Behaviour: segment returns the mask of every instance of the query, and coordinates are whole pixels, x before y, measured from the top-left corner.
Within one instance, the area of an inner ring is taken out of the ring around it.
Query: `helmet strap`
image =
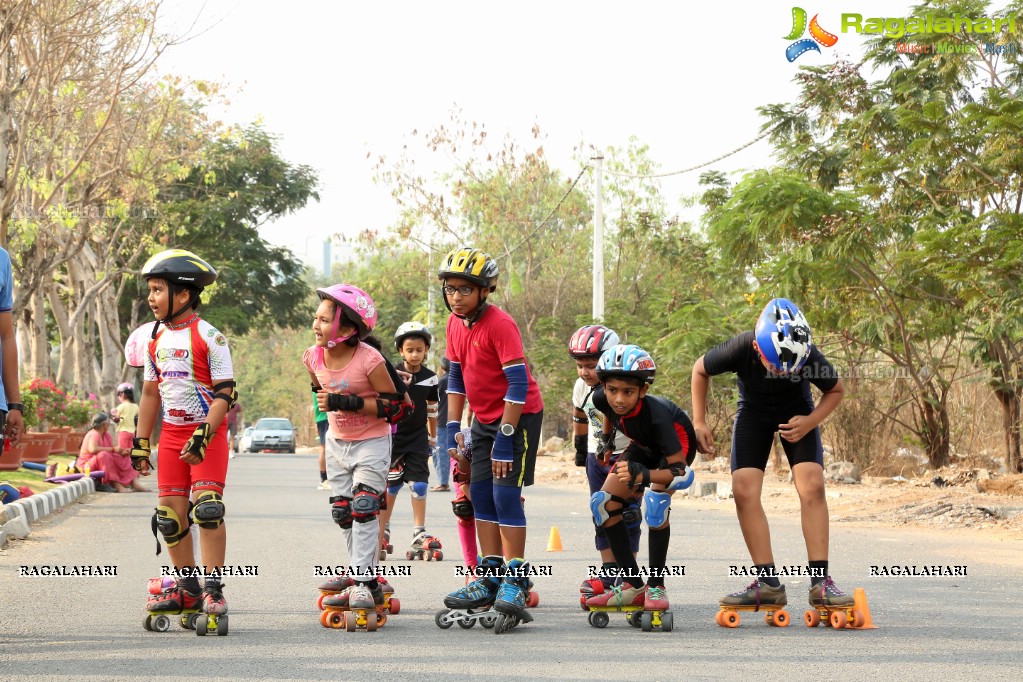
[[[468,317],[457,315],[456,316],[462,319],[464,325],[469,329],[478,321],[489,305],[485,298],[483,298],[470,318]]]

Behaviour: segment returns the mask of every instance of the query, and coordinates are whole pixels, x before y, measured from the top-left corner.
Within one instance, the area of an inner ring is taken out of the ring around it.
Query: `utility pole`
[[[590,159],[595,162],[595,178],[593,250],[592,269],[593,280],[592,291],[592,315],[594,322],[602,322],[604,314],[604,268],[603,257],[604,253],[603,240],[602,174],[602,168],[603,156],[599,154]]]

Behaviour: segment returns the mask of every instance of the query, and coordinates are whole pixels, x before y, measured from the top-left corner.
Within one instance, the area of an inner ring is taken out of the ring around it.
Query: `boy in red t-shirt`
[[[521,497],[522,487],[532,485],[537,446],[544,407],[537,385],[525,361],[520,332],[514,320],[506,312],[487,302],[487,296],[497,289],[498,265],[489,255],[470,246],[451,250],[438,270],[445,302],[451,313],[446,327],[447,355],[450,363],[448,393],[447,449],[455,449],[466,400],[476,413],[471,425],[472,445],[470,492],[483,560],[478,567],[479,578],[445,598],[445,606],[454,609],[478,609],[491,604],[501,616],[495,626],[496,633],[532,619],[525,609],[529,594],[529,566],[524,560],[526,522]]]

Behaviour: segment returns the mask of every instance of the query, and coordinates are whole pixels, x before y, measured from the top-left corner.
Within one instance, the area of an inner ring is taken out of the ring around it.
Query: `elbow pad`
[[[502,368],[508,381],[508,388],[503,401],[519,404],[525,404],[528,387],[528,377],[525,364],[518,364]]]
[[[465,390],[460,363],[452,361],[448,373],[448,384],[447,393],[452,393],[465,395]]]

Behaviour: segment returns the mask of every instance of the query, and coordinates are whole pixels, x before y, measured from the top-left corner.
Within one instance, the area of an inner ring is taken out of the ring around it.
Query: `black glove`
[[[377,399],[377,417],[383,419],[390,424],[396,424],[406,419],[412,415],[414,410],[414,406],[405,404],[403,400]]]
[[[575,452],[575,465],[578,467],[585,467],[588,453],[588,436],[584,434],[574,436]]]
[[[132,447],[130,454],[131,462],[134,469],[138,471],[143,471],[143,462],[151,469],[150,457],[151,453],[150,442],[148,438],[142,438],[134,437]]]
[[[204,460],[205,456],[205,451],[214,434],[212,429],[208,422],[204,422],[197,426],[194,432],[185,445],[184,452],[190,453],[199,457],[200,461]]]
[[[645,488],[650,485],[650,470],[644,465],[635,461],[627,460],[628,470],[631,477],[627,485],[630,488],[634,488],[638,484]],[[637,478],[640,481],[637,483]]]
[[[613,445],[615,437],[615,432],[613,431],[608,434],[601,432],[596,435],[597,442],[596,453],[596,457],[598,461],[603,461],[604,454],[609,451],[613,452]]]
[[[361,410],[364,405],[364,399],[356,395],[346,395],[334,393],[330,393],[327,397],[327,407],[328,411],[348,411],[353,412]]]

